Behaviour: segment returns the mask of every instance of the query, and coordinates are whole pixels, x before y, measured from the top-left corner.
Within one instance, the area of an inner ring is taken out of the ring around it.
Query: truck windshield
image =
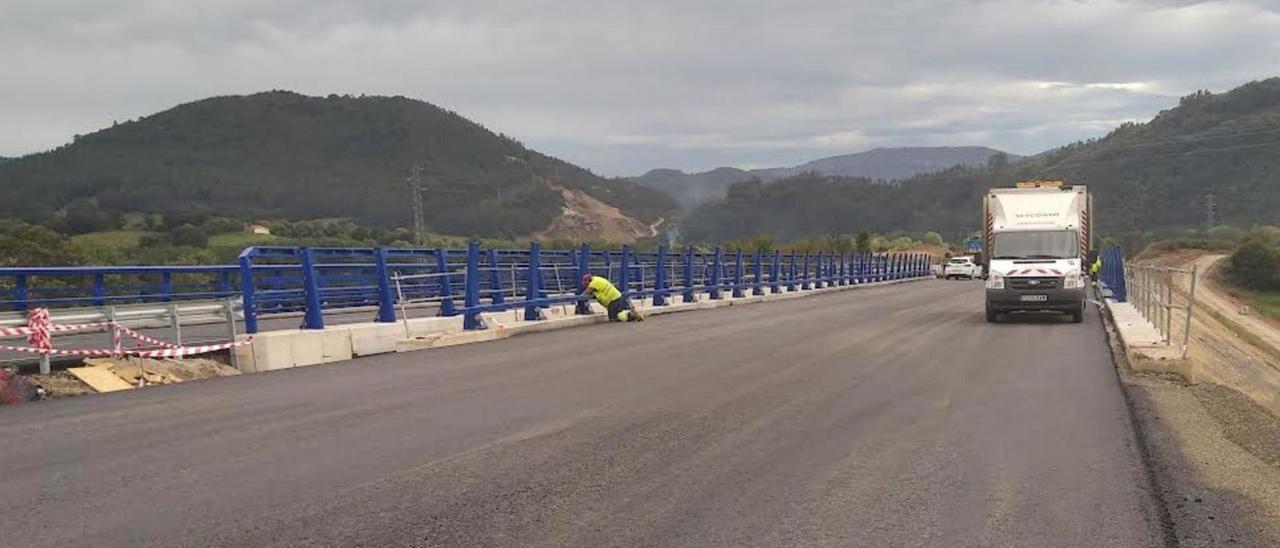
[[[1069,230],[1051,231],[1006,232],[993,234],[993,259],[1063,259],[1074,258],[1079,255],[1077,232]]]

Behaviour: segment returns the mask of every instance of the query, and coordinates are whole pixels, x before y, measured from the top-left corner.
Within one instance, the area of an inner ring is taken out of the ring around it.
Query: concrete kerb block
[[[1157,330],[1139,314],[1130,303],[1123,303],[1109,298],[1103,300],[1105,313],[1109,318],[1126,356],[1128,364],[1133,371],[1175,375],[1187,383],[1194,384],[1198,381],[1193,361],[1181,357],[1181,349],[1160,342],[1160,336]]]

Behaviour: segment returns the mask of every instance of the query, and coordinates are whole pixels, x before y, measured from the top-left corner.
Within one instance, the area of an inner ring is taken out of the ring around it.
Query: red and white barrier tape
[[[150,358],[163,357],[181,357],[228,349],[249,344],[252,340],[252,336],[243,340],[217,344],[183,347],[144,335],[131,329],[113,322],[85,324],[51,324],[47,308],[33,308],[29,313],[28,326],[20,328],[0,328],[0,337],[26,336],[31,347],[0,345],[0,350],[63,356],[101,356],[124,355]],[[113,331],[113,349],[60,350],[52,348],[51,333],[71,331],[96,327],[110,327]],[[122,334],[128,334],[132,339],[162,347],[157,349],[142,349],[124,350],[122,342]]]

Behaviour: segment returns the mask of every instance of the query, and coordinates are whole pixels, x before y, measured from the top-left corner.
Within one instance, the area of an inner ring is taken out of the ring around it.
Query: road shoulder
[[[1108,319],[1107,328],[1119,375],[1150,472],[1155,493],[1164,507],[1162,514],[1168,546],[1280,546],[1280,445],[1280,420],[1239,392],[1225,386],[1213,384],[1188,385],[1173,376],[1135,372]]]

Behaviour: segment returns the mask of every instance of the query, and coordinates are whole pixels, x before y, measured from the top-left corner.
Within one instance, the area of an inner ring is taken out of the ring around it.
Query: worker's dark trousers
[[[618,318],[618,314],[623,311],[633,309],[628,299],[624,297],[620,297],[610,303],[607,307],[607,312],[609,321],[620,321]]]

